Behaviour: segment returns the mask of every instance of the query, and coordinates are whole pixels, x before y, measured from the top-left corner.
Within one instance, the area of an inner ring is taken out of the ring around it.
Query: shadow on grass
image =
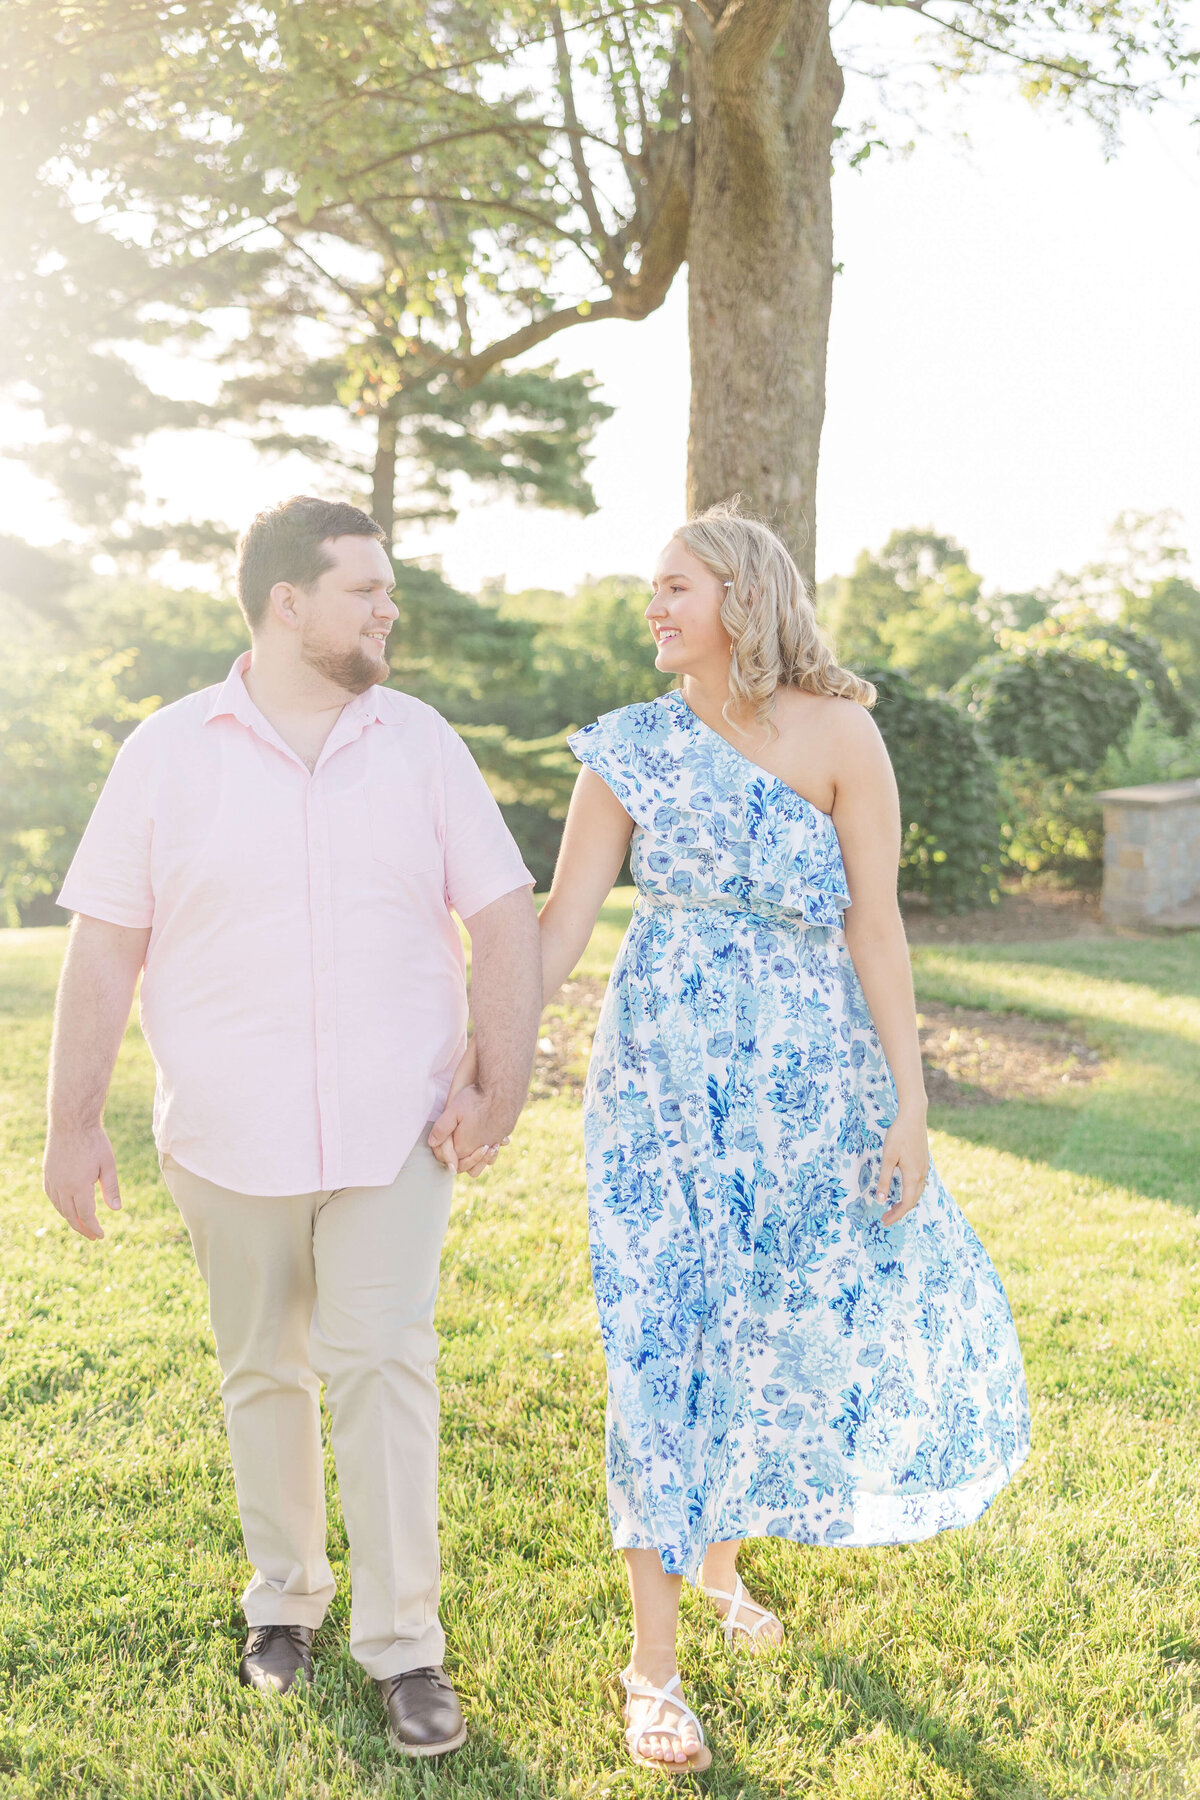
[[[1111,1011],[1091,996],[1072,1009],[1068,983],[1072,977],[1133,987],[1167,1002],[1200,998],[1200,932],[1170,939],[1118,938],[1012,944],[920,947],[913,958],[919,995],[1004,1012],[1025,1012],[1064,1020],[1105,1054],[1115,1055],[1119,1067],[1061,1101],[1020,1100],[975,1107],[930,1107],[929,1125],[953,1138],[1123,1188],[1195,1211],[1200,1210],[1200,1114],[1188,1098],[1190,1080],[1200,1078],[1200,1047],[1186,1019],[1176,1033],[1157,1018],[1123,1007],[1116,993]],[[1011,992],[1014,976],[1028,983],[1043,972],[1057,980],[1043,1007]]]
[[[1094,979],[1136,984],[1167,998],[1200,998],[1200,931],[1165,937],[1115,937],[1012,942],[956,944],[952,942],[912,946],[913,961],[919,975],[922,965],[930,965],[947,956],[972,968],[986,968],[989,964],[1035,968]]]
[[[918,1748],[944,1772],[956,1778],[973,1800],[1041,1800],[1045,1788],[1026,1766],[1017,1744],[1009,1753],[984,1748],[971,1732],[934,1711],[909,1702],[895,1691],[883,1660],[840,1656],[826,1657],[818,1653],[812,1663],[829,1686],[838,1689],[849,1703],[855,1728],[839,1741],[847,1747],[886,1733]]]
[[[1200,1132],[1194,1119],[1181,1118],[1174,1126],[1157,1117],[1138,1116],[1132,1097],[1126,1096],[1124,1105],[1105,1108],[1096,1100],[1086,1105],[1025,1101],[978,1107],[930,1108],[929,1127],[955,1140],[1126,1189],[1150,1199],[1163,1200],[1192,1212],[1200,1211]]]

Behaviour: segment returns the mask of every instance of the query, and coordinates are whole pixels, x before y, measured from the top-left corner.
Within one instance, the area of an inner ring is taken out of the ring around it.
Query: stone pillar
[[[1115,926],[1178,929],[1200,928],[1200,778],[1103,791],[1095,797],[1102,803],[1105,835],[1102,913],[1105,922]]]

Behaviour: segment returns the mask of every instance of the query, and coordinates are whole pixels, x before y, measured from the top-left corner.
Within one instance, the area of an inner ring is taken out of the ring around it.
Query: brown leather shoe
[[[378,1681],[388,1720],[389,1736],[394,1747],[405,1755],[436,1757],[457,1749],[465,1740],[466,1726],[458,1699],[442,1667],[429,1665]]]
[[[297,1679],[312,1681],[312,1650],[313,1630],[302,1626],[276,1624],[251,1628],[239,1667],[239,1679],[242,1684],[263,1692],[287,1692]]]

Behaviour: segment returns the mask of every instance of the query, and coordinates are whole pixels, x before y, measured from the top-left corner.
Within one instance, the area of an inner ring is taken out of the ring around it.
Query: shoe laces
[[[437,1689],[452,1691],[451,1684],[442,1669],[434,1666],[425,1666],[415,1669],[401,1672],[387,1679],[384,1684],[386,1697],[390,1698],[402,1684],[415,1678],[421,1678]]]
[[[294,1648],[303,1655],[309,1648],[308,1640],[303,1627],[281,1624],[272,1624],[255,1628],[246,1653],[253,1655],[259,1655],[277,1633],[286,1636]]]

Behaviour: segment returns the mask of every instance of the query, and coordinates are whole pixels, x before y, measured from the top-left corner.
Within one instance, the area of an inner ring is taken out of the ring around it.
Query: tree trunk
[[[386,547],[391,555],[395,516],[395,491],[397,448],[397,420],[383,411],[378,417],[376,454],[374,463],[372,486],[372,516],[386,534]]]
[[[767,519],[781,534],[810,583],[815,577],[815,479],[825,402],[826,349],[833,276],[831,161],[834,118],[844,86],[829,45],[827,0],[740,0],[724,7],[711,32],[693,33],[690,79],[695,151],[695,180],[688,242],[691,379],[688,503],[691,512],[740,493],[747,509]]]

